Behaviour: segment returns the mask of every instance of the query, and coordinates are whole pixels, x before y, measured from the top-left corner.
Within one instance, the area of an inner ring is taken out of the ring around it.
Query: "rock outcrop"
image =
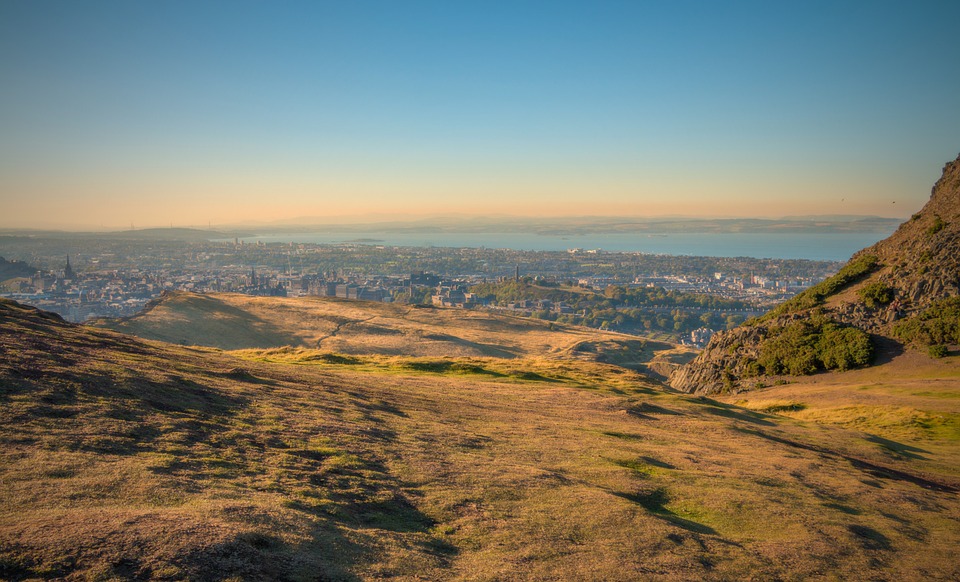
[[[19,277],[30,277],[36,273],[37,269],[24,262],[15,260],[11,261],[6,260],[4,257],[0,257],[0,282]]]
[[[744,390],[763,382],[762,376],[771,372],[762,368],[762,353],[770,340],[783,330],[813,320],[830,329],[851,328],[868,333],[876,340],[886,338],[897,341],[892,330],[897,321],[922,313],[938,300],[960,295],[960,157],[944,166],[942,176],[932,189],[931,197],[923,209],[901,225],[890,237],[856,253],[838,275],[808,290],[768,313],[730,331],[717,333],[697,358],[674,372],[669,381],[674,388],[688,392],[709,393]]]

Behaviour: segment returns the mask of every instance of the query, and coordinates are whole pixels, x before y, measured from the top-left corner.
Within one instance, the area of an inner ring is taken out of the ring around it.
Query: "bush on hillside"
[[[888,304],[893,301],[895,292],[892,287],[881,281],[874,281],[859,290],[858,294],[868,308],[873,309]]]
[[[868,334],[856,328],[841,325],[822,317],[818,317],[811,320],[795,322],[784,327],[771,329],[769,337],[761,344],[757,361],[764,374],[773,375],[781,374],[798,375],[806,375],[822,370],[844,370],[869,364],[873,355],[873,346]]]
[[[939,344],[941,345],[936,345],[930,346],[928,352],[931,357],[938,358],[943,358],[948,355],[948,351],[945,345]]]
[[[934,215],[934,221],[932,225],[928,228],[928,232],[931,236],[941,231],[946,225],[946,224],[939,215]]]
[[[922,312],[908,319],[902,321],[894,326],[893,333],[902,340],[928,346],[942,344],[960,344],[960,297],[950,297],[935,302]]]

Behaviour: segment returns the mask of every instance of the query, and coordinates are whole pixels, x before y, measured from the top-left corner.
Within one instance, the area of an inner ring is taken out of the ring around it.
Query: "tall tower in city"
[[[70,280],[74,279],[75,275],[70,263],[69,254],[66,257],[66,265],[64,269],[64,280]]]

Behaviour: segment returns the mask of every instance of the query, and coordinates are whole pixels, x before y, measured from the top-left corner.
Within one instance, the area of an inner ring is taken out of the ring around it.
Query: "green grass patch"
[[[742,400],[737,402],[737,405],[754,411],[773,414],[779,414],[793,412],[797,412],[807,409],[806,405],[800,402],[789,400],[770,400],[752,401]]]
[[[919,440],[932,439],[952,441],[960,441],[960,414],[945,412],[934,412],[921,410],[911,407],[882,406],[874,405],[854,405],[829,408],[810,408],[790,415],[798,419],[842,426],[881,436],[888,439],[906,439]]]
[[[658,473],[657,469],[647,463],[642,459],[610,459],[609,462],[620,467],[628,469],[634,474],[643,478],[648,478]]]

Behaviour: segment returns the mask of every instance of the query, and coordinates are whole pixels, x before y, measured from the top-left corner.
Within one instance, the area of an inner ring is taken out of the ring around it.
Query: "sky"
[[[960,1],[753,1],[385,1],[98,1],[0,0],[0,228],[127,228],[265,223],[308,217],[320,221],[405,219],[429,215],[648,216],[772,217],[818,214],[858,214],[904,217],[921,208],[944,164],[960,154],[960,46],[956,32]]]

